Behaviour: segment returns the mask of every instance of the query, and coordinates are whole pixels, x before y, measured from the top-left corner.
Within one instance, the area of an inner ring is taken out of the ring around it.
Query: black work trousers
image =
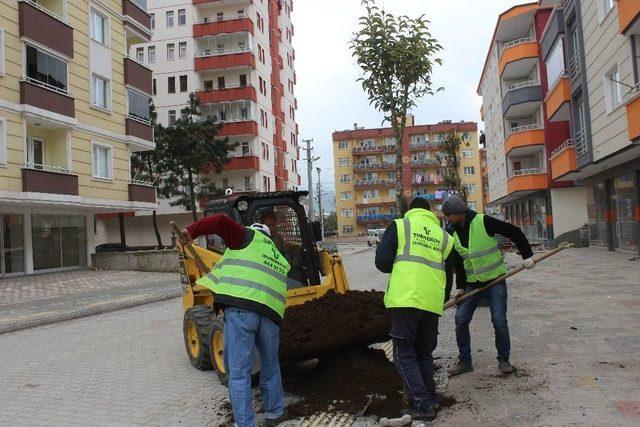
[[[404,382],[405,387],[409,394],[415,410],[426,410],[436,402],[436,388],[435,384],[432,352],[436,349],[439,315],[430,312],[413,308],[395,308],[390,310],[392,315],[392,328],[391,335],[393,343],[394,362]]]

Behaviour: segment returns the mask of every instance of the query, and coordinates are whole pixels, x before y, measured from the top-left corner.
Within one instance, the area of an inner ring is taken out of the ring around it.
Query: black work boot
[[[421,411],[412,407],[408,409],[403,409],[401,412],[402,415],[410,415],[413,421],[433,421],[436,417],[436,413],[432,405],[427,408],[423,408]]]
[[[473,366],[464,362],[460,360],[458,360],[458,362],[452,367],[448,369],[448,372],[449,376],[455,376],[463,374],[469,372],[473,372],[474,370]]]
[[[497,361],[499,362],[498,366],[501,373],[506,374],[510,374],[514,372],[514,368],[510,363],[508,360],[501,360]]]
[[[271,419],[267,418],[265,420],[265,425],[268,427],[273,427],[278,425],[288,420],[289,416],[287,409],[285,409],[282,415],[279,417],[275,419]]]

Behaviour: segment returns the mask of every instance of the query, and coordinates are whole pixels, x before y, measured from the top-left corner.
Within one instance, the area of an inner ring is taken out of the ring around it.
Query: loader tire
[[[186,350],[192,365],[200,370],[208,370],[212,369],[210,348],[209,343],[209,337],[211,332],[212,324],[215,318],[215,314],[211,307],[200,305],[188,309],[185,313],[183,323],[183,333]]]
[[[208,339],[210,351],[210,362],[222,385],[227,385],[228,381],[228,377],[224,363],[224,337],[223,333],[224,325],[222,317],[217,317],[212,320],[210,332]]]

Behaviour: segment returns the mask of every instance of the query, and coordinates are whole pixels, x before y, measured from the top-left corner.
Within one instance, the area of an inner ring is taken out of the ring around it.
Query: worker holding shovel
[[[442,211],[449,221],[447,229],[453,236],[455,240],[452,262],[455,269],[457,288],[454,298],[482,287],[505,273],[506,269],[503,257],[494,235],[499,234],[510,239],[518,248],[523,260],[523,268],[534,269],[535,263],[531,246],[522,231],[516,226],[489,216],[481,214],[467,208],[466,204],[459,196],[451,195],[442,204]],[[456,365],[449,369],[449,374],[453,376],[473,371],[469,325],[481,298],[488,297],[492,322],[494,327],[499,371],[509,375],[514,369],[510,362],[510,339],[507,321],[507,296],[506,281],[502,281],[460,303],[457,308],[455,318],[457,343],[459,350],[459,359]]]
[[[429,210],[429,204],[425,199],[417,197],[411,202],[410,209],[402,219],[397,219],[388,226],[376,251],[375,265],[382,273],[391,273],[384,299],[385,307],[390,311],[392,318],[391,336],[393,343],[394,361],[403,380],[405,388],[411,399],[411,407],[404,411],[413,419],[428,421],[435,419],[438,405],[435,387],[432,352],[436,349],[439,317],[443,312],[446,285],[445,260],[453,248],[453,240],[441,227],[435,214]]]
[[[279,331],[285,310],[287,286],[286,279],[291,266],[271,240],[271,232],[268,226],[258,223],[245,227],[225,215],[214,215],[199,220],[181,232],[183,244],[189,244],[198,236],[215,234],[223,239],[227,247],[222,258],[208,274],[195,282],[211,290],[215,294],[216,309],[224,308],[224,361],[228,376],[229,394],[236,427],[253,427],[255,423],[251,385],[251,377],[254,360],[254,348],[258,351],[261,363],[260,378],[260,389],[267,425],[276,425],[284,420],[284,398],[279,361]]]

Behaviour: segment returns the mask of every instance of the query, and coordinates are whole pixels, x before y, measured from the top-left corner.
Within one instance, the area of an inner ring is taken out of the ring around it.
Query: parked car
[[[367,246],[371,247],[375,244],[376,246],[381,243],[381,240],[383,235],[385,231],[385,229],[371,229],[368,232]]]

